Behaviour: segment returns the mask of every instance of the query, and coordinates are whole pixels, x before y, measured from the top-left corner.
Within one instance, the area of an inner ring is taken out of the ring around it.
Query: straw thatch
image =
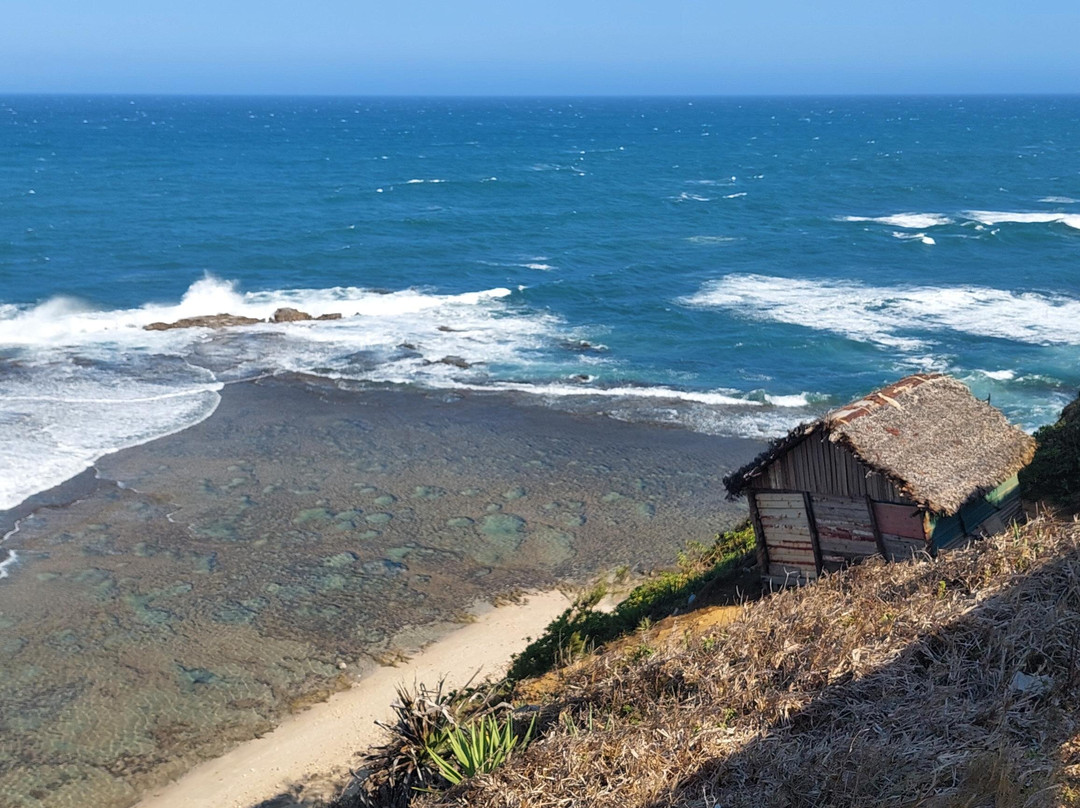
[[[731,496],[740,495],[767,466],[801,441],[816,436],[844,447],[869,468],[890,480],[904,495],[928,512],[949,516],[956,513],[965,502],[998,486],[1027,464],[1034,454],[1035,442],[1030,436],[1008,422],[1002,413],[988,403],[975,398],[963,384],[942,374],[923,374],[908,377],[852,403],[831,412],[815,422],[801,425],[745,466],[724,479]]]

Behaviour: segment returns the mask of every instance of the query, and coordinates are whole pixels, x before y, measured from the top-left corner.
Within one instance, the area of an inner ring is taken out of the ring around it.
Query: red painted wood
[[[881,533],[923,540],[925,539],[922,516],[913,505],[900,505],[878,502],[873,503],[875,517]]]

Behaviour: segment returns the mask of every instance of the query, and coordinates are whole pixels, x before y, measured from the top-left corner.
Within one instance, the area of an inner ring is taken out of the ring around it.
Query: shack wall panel
[[[927,544],[924,540],[882,533],[882,539],[888,554],[889,560],[896,561],[908,560],[914,555],[918,555],[927,551]]]
[[[878,555],[879,550],[876,542],[873,538],[869,541],[847,541],[839,540],[821,541],[821,547],[823,555],[834,555],[849,558],[861,558]]]
[[[890,534],[920,540],[925,538],[923,518],[921,513],[917,511],[913,505],[899,505],[882,502],[874,502],[874,510],[880,531],[884,534]]]
[[[758,491],[755,495],[756,504],[771,567],[777,563],[796,563],[815,568],[811,531],[803,496],[796,493]]]
[[[865,497],[860,499],[815,495],[811,499],[822,555],[832,560],[839,559],[855,559],[879,554],[878,547]]]

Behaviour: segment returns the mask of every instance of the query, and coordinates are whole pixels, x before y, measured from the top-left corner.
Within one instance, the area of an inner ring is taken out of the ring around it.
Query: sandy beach
[[[621,565],[641,573],[670,563],[689,540],[707,541],[742,517],[739,506],[723,500],[721,478],[761,449],[755,442],[706,436],[676,428],[619,421],[583,404],[571,414],[519,397],[391,389],[352,389],[314,378],[276,378],[229,385],[215,414],[193,428],[101,459],[92,471],[16,513],[19,528],[4,544],[19,556],[0,588],[0,792],[26,808],[127,807],[194,768],[262,735],[287,750],[334,714],[363,734],[392,698],[375,686],[415,675],[411,669],[389,667],[440,637],[452,636],[424,670],[469,677],[480,664],[504,664],[525,635],[536,635],[559,609],[550,599],[496,610],[476,624],[470,606],[586,582]],[[294,771],[272,763],[222,764],[239,776],[264,768],[257,799],[310,771],[346,764],[367,737],[327,729],[321,742],[299,742],[319,753]],[[308,713],[303,710],[359,680],[363,683]],[[493,644],[488,651],[458,650],[482,637]],[[195,778],[211,791],[224,775]],[[319,748],[333,736],[345,746]]]
[[[347,689],[287,720],[268,735],[243,743],[219,758],[202,763],[174,782],[154,791],[139,802],[137,808],[247,808],[279,797],[286,804],[295,786],[305,785],[319,793],[335,793],[357,753],[381,742],[385,733],[374,721],[391,719],[389,707],[399,684],[426,683],[432,686],[444,676],[448,688],[464,685],[475,673],[480,679],[504,673],[511,656],[519,651],[571,602],[563,592],[553,591],[529,595],[526,602],[487,610],[472,623],[451,632],[397,667],[379,667]]]

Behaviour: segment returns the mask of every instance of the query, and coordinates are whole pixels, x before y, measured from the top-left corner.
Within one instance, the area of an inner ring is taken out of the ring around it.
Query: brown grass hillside
[[[689,614],[640,634],[566,672],[542,711],[548,723],[544,735],[493,774],[481,775],[448,792],[421,799],[422,805],[485,808],[720,806],[1027,806],[1080,805],[1080,524],[1037,521],[1022,529],[922,563],[869,562],[801,589],[786,591],[745,606],[732,622],[716,625]]]

